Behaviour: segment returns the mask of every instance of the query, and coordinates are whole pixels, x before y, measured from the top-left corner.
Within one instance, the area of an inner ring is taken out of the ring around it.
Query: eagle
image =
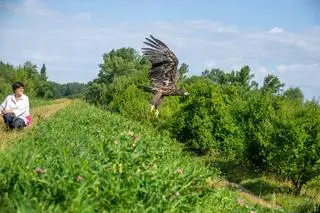
[[[151,113],[155,108],[155,115],[158,116],[159,112],[158,110],[160,106],[162,99],[166,96],[186,96],[190,94],[183,89],[177,87],[177,83],[180,77],[178,67],[179,61],[175,54],[169,49],[167,45],[158,39],[151,35],[150,34],[150,38],[146,38],[145,37],[146,41],[142,42],[149,47],[143,47],[142,50],[143,55],[149,59],[151,63],[151,67],[148,73],[152,83],[152,86],[138,86],[142,89],[147,92],[152,92],[151,107]]]

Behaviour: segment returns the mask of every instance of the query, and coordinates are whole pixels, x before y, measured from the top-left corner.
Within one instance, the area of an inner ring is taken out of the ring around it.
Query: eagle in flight
[[[164,96],[186,96],[190,94],[181,88],[177,88],[177,83],[180,77],[178,67],[179,62],[176,56],[168,47],[168,46],[158,39],[150,35],[150,38],[146,38],[144,42],[149,47],[142,48],[142,52],[150,61],[152,66],[149,70],[149,75],[152,82],[152,86],[139,86],[145,91],[150,92],[153,94],[151,102],[151,113],[155,108],[156,110],[155,114],[157,117],[159,113],[158,109]]]

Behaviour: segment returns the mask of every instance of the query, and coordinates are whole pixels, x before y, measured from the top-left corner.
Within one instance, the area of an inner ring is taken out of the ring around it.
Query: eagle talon
[[[160,116],[159,115],[159,111],[157,109],[155,113],[156,117]]]
[[[152,113],[155,108],[155,106],[153,105],[151,105],[151,111]]]

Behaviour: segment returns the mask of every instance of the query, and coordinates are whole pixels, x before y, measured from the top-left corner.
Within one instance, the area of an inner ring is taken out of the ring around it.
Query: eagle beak
[[[185,92],[184,95],[187,96],[190,94],[187,92]]]

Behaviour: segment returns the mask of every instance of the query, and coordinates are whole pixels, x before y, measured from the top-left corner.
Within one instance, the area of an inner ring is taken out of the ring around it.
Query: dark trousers
[[[25,124],[24,120],[20,118],[16,118],[13,113],[8,113],[4,115],[3,114],[3,118],[6,125],[11,129],[22,129],[25,125]]]

